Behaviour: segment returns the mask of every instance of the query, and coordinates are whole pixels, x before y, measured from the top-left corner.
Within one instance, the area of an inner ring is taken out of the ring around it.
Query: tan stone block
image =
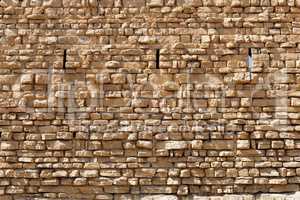
[[[141,192],[145,194],[171,194],[176,192],[176,187],[166,186],[141,186]]]
[[[149,149],[152,149],[153,148],[152,141],[143,140],[139,140],[138,142],[137,140],[137,147]]]
[[[100,4],[97,6],[104,7],[104,8],[111,7],[109,8],[113,7],[114,3],[114,0],[102,0],[97,2]]]
[[[128,138],[128,133],[122,132],[118,132],[114,133],[108,132],[110,133],[104,133],[103,136],[103,140],[116,140],[120,139],[123,140]]]
[[[280,149],[284,148],[284,141],[272,141],[271,146],[271,148],[278,149]]]
[[[249,177],[237,177],[235,181],[235,185],[236,184],[244,185],[253,184],[253,178]]]
[[[191,143],[192,150],[193,149],[202,149],[203,143],[203,141],[201,140],[193,140]]]
[[[144,195],[146,196],[142,196],[141,199],[142,200],[152,200],[156,199],[163,200],[178,200],[178,197],[174,195]]]
[[[111,77],[112,82],[115,84],[124,84],[126,82],[126,78],[124,74],[112,74]]]
[[[101,169],[100,171],[100,175],[106,177],[120,177],[121,175],[120,171],[119,170],[111,169]]]
[[[106,186],[105,185],[104,190],[106,193],[114,194],[125,193],[129,193],[129,186]]]
[[[12,84],[17,83],[18,80],[18,76],[16,75],[0,75],[0,84]]]
[[[204,177],[205,175],[205,173],[203,169],[192,169],[191,171],[191,175],[195,177]]]
[[[55,177],[67,177],[68,175],[67,171],[63,170],[60,170],[53,172],[52,176]]]
[[[9,194],[19,194],[24,193],[24,188],[21,186],[8,186],[6,189],[6,193]]]
[[[47,141],[46,143],[47,149],[52,150],[67,150],[72,149],[73,145],[72,146],[72,141],[67,141],[55,140],[53,141]]]
[[[46,7],[62,7],[62,0],[47,0],[43,1],[43,6]]]
[[[96,200],[113,200],[113,195],[109,194],[100,194],[96,195]]]
[[[103,104],[104,106],[109,107],[126,107],[130,105],[130,99],[128,98],[105,98]]]
[[[23,74],[21,77],[21,84],[32,84],[33,82],[33,74]]]
[[[18,142],[16,141],[1,141],[0,145],[0,149],[3,150],[14,150],[18,149]]]
[[[104,142],[103,143],[103,148],[106,149],[123,149],[122,142],[120,141],[106,141]]]
[[[263,176],[270,177],[275,176],[279,176],[279,172],[277,170],[270,168],[264,168],[260,170],[260,175]]]
[[[136,169],[135,172],[135,177],[140,177],[138,178],[145,177],[154,177],[156,172],[156,169],[148,168],[144,168],[142,169]]]
[[[35,83],[38,84],[47,84],[48,82],[48,75],[46,74],[36,74],[35,77]]]
[[[113,184],[113,180],[112,182],[111,178],[101,177],[100,178],[96,178],[89,181],[89,185],[104,186],[109,186]]]
[[[120,68],[121,67],[121,63],[117,61],[109,61],[105,63],[105,67],[108,68]]]
[[[158,142],[156,148],[159,149],[173,150],[174,149],[186,149],[188,147],[188,143],[185,141],[166,141],[162,142]]]
[[[295,192],[299,190],[299,185],[293,184],[289,184],[287,185],[279,185],[273,186],[271,187],[269,192],[280,193],[278,192],[284,193],[291,192]]]
[[[163,83],[162,87],[164,90],[171,91],[175,91],[179,90],[179,85],[172,81],[165,81],[167,82]]]
[[[145,6],[146,4],[145,0],[123,0],[123,3],[124,7],[137,7],[139,8]]]
[[[81,170],[80,173],[81,176],[84,177],[88,178],[93,177],[98,177],[98,170]]]
[[[250,147],[250,141],[248,140],[237,140],[237,148],[240,149],[249,149]]]
[[[263,185],[268,184],[268,178],[254,178],[254,184],[256,184]]]
[[[229,149],[233,150],[234,145],[235,147],[234,141],[230,140],[214,140],[210,141],[205,141],[203,144],[203,149],[212,149],[216,150]]]
[[[154,44],[158,42],[156,41],[158,41],[156,37],[152,36],[140,36],[138,40],[139,43],[144,44]]]
[[[163,6],[163,0],[150,0],[150,3],[149,1],[148,6],[153,7],[159,7]]]
[[[284,185],[288,183],[286,178],[271,178],[273,179],[269,179],[269,184],[276,185]]]

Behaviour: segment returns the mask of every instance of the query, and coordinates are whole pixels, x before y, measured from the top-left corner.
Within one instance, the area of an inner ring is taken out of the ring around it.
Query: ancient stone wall
[[[225,199],[255,199],[259,193],[281,193],[296,192],[300,190],[300,75],[300,0],[0,0],[0,181],[0,200],[61,200],[160,199],[188,199],[203,200],[206,196],[231,195]],[[246,192],[249,196],[235,196]]]

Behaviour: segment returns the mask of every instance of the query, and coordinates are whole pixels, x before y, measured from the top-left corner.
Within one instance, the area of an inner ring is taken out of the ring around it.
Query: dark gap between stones
[[[63,56],[63,69],[66,69],[66,59],[67,55],[67,51],[65,48]]]
[[[160,68],[159,64],[160,66],[160,49],[157,49],[156,52],[156,69],[159,69]]]

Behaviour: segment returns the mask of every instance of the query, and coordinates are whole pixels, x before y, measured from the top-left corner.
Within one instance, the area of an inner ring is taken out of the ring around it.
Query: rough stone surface
[[[0,200],[191,200],[298,200],[300,187],[300,60],[299,48],[300,34],[300,0],[294,0],[22,0],[0,0]]]

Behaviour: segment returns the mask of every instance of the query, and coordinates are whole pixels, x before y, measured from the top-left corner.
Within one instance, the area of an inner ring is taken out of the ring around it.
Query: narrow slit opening
[[[160,66],[160,49],[157,49],[156,52],[156,69],[159,69],[160,68],[159,64]]]
[[[67,55],[67,51],[65,48],[63,56],[63,69],[66,69],[66,61]]]
[[[248,50],[248,55],[247,60],[248,70],[250,79],[252,79],[252,75],[253,61],[252,50],[250,47]]]

